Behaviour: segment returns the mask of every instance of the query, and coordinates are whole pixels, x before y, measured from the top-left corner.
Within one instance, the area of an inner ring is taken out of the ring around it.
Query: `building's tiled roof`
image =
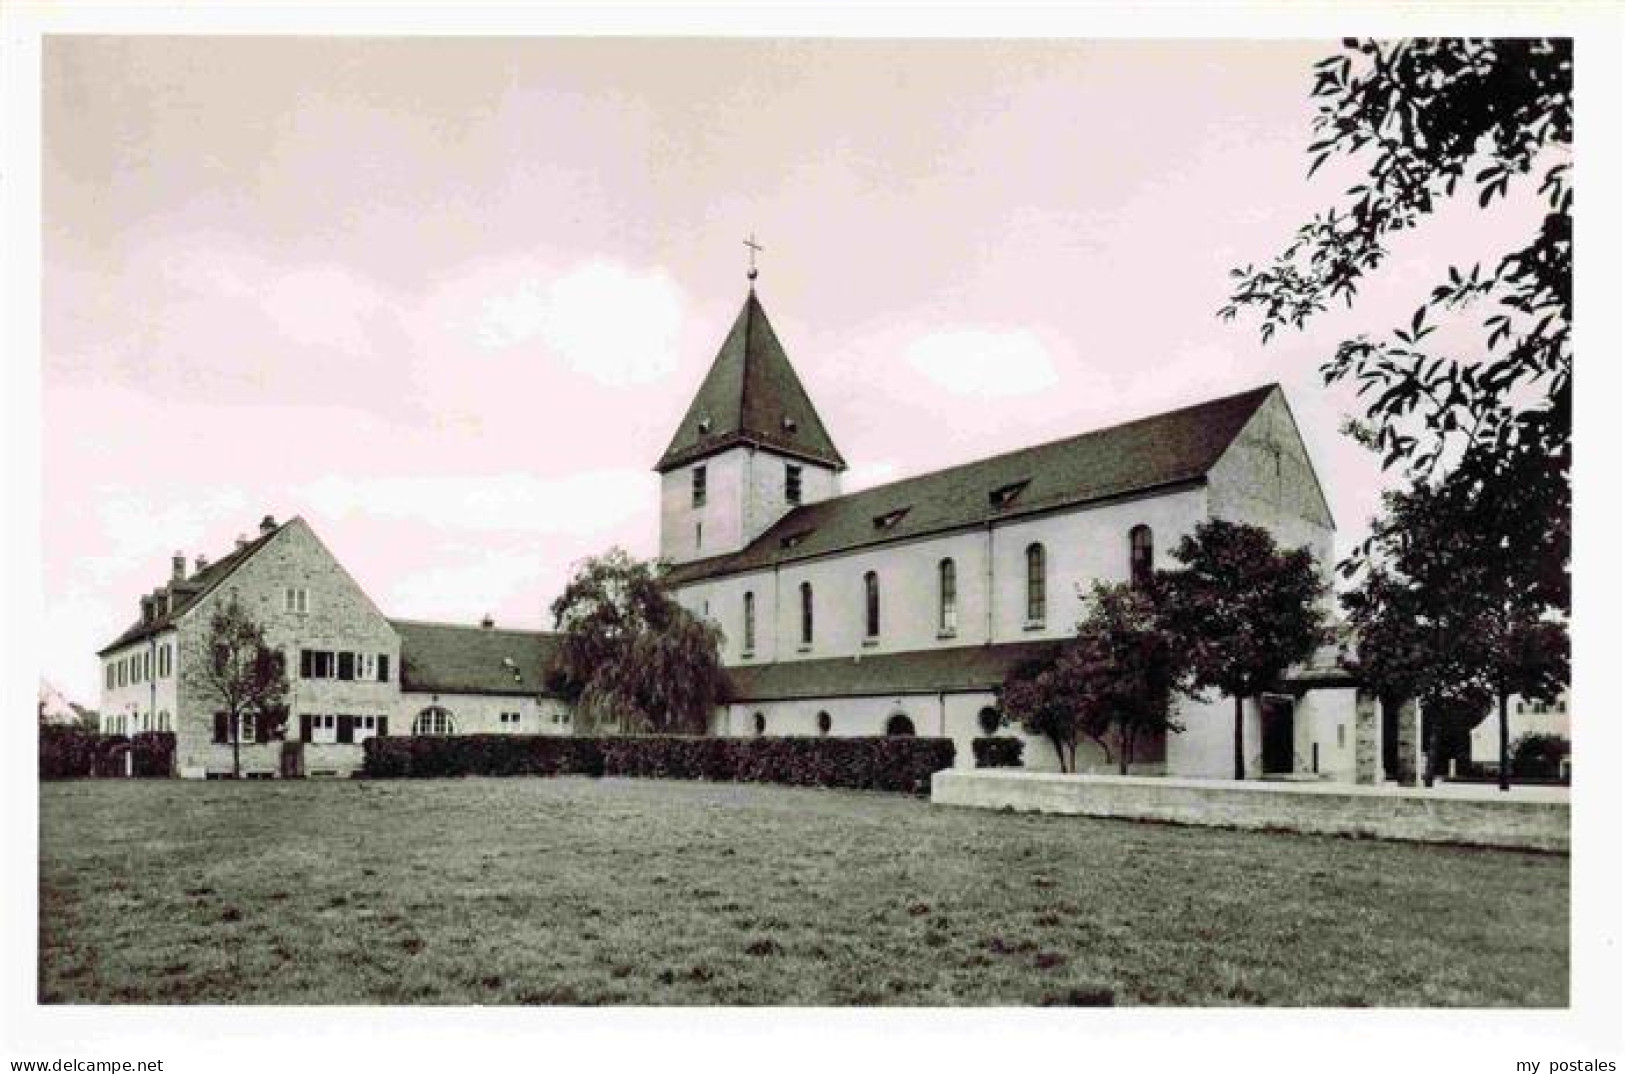
[[[151,623],[135,622],[113,641],[97,652],[100,656],[171,628],[191,609],[294,520],[291,520],[266,532],[224,557],[179,582],[169,582],[166,587],[175,591],[176,599],[173,611],[158,610]]]
[[[1246,392],[1065,439],[1004,454],[796,508],[739,552],[678,565],[668,573],[669,582],[679,585],[709,577],[745,571],[1035,512],[1144,492],[1202,478],[1277,386],[1267,385]]]
[[[753,290],[747,299],[656,469],[662,472],[745,442],[842,469],[846,466],[782,348]]]
[[[1003,682],[1009,670],[1028,660],[1053,656],[1064,641],[1038,641],[989,645],[964,646],[847,658],[790,661],[752,666],[735,666],[728,669],[735,699],[742,703],[806,698],[872,696],[895,694],[953,692],[991,688]]]
[[[401,688],[405,691],[537,696],[547,693],[546,678],[559,644],[560,635],[541,631],[516,630],[392,619],[391,623],[401,638]]]

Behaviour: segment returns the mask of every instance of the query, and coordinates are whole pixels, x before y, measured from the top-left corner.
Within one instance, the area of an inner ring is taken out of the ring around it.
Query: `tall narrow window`
[[[1026,617],[1029,624],[1043,623],[1047,612],[1045,550],[1041,544],[1035,543],[1027,546],[1026,553],[1027,587]]]
[[[864,574],[865,612],[865,638],[878,638],[880,631],[880,595],[877,574],[872,571]]]
[[[801,644],[806,645],[811,645],[813,641],[814,624],[813,613],[813,590],[810,582],[802,582],[800,586],[800,628]]]
[[[706,467],[697,465],[692,472],[692,507],[701,507],[706,504],[707,492]]]
[[[1153,536],[1150,527],[1142,524],[1132,528],[1129,535],[1130,541],[1130,579],[1133,586],[1141,589],[1151,583],[1153,571]]]
[[[745,592],[743,599],[744,622],[743,639],[743,649],[747,654],[755,649],[755,609],[754,592]]]
[[[957,587],[955,562],[951,559],[942,559],[939,564],[939,633],[946,635],[955,633],[957,629]]]
[[[801,503],[802,495],[802,467],[794,464],[786,464],[785,473],[785,501],[793,506]]]

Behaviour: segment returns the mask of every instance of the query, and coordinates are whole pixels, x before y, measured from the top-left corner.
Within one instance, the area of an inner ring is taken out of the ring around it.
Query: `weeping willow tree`
[[[578,564],[564,591],[550,608],[557,628],[564,639],[549,682],[571,705],[579,722],[590,731],[612,726],[628,733],[705,734],[713,711],[728,699],[728,682],[720,658],[721,632],[674,601],[664,585],[662,564],[636,560],[619,547]]]

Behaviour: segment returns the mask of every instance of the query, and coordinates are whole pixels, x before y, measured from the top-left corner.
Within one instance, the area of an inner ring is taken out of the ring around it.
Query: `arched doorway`
[[[898,713],[891,716],[886,723],[885,732],[886,736],[912,736],[916,734],[913,722],[906,714]]]

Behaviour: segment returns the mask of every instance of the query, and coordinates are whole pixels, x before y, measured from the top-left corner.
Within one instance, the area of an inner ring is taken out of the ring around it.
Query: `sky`
[[[264,516],[303,516],[387,615],[540,628],[572,564],[617,544],[646,557],[657,549],[657,478],[651,471],[746,294],[746,237],[761,242],[759,297],[850,469],[849,491],[1276,381],[1285,389],[1331,502],[1343,551],[1359,539],[1386,480],[1373,458],[1338,432],[1353,393],[1323,388],[1317,368],[1342,338],[1401,325],[1449,266],[1495,256],[1532,229],[1538,208],[1524,190],[1486,213],[1466,196],[1393,245],[1393,257],[1352,306],[1262,346],[1254,319],[1221,323],[1230,267],[1266,260],[1359,175],[1351,166],[1307,177],[1311,68],[1336,42],[748,40],[49,37],[42,57],[43,676],[83,703],[98,699],[97,650],[136,618],[138,596],[166,581],[172,552],[220,558]]]

